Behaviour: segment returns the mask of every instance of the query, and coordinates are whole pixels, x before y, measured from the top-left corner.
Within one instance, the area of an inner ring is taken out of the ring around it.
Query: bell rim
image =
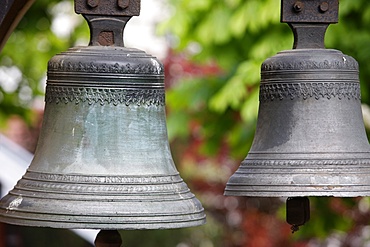
[[[205,223],[205,214],[204,209],[200,202],[189,189],[178,173],[172,175],[132,176],[112,176],[104,175],[94,176],[90,174],[64,174],[42,173],[29,170],[19,181],[13,190],[0,200],[0,222],[27,226],[83,229],[167,229],[197,226]],[[86,186],[91,188],[85,191]],[[95,192],[94,187],[99,188]],[[39,185],[34,188],[34,184]],[[125,187],[129,190],[121,189]]]
[[[116,230],[140,230],[163,229],[175,229],[180,228],[195,227],[200,226],[206,224],[206,215],[192,221],[183,221],[175,222],[172,220],[165,221],[160,223],[135,223],[131,224],[119,223],[93,223],[89,222],[85,223],[70,223],[51,221],[28,220],[13,218],[15,217],[3,217],[0,213],[0,222],[14,225],[34,227],[45,227],[67,229],[81,229]]]
[[[18,208],[18,205],[5,207],[0,204],[0,222],[18,225],[41,227],[66,228],[73,229],[167,229],[189,227],[205,224],[206,220],[204,209],[198,199],[189,191],[188,193],[192,195],[190,198],[183,198],[180,194],[177,200],[166,201],[159,198],[156,200],[142,200],[138,199],[129,201],[115,201],[113,197],[104,201],[80,201],[52,200],[51,205],[46,205],[51,200],[37,198],[21,197],[25,204],[34,205],[27,209]],[[134,213],[129,210],[134,208],[141,208]],[[13,202],[20,197],[13,197],[9,199]],[[171,210],[163,212],[166,208]],[[9,194],[2,199],[6,199]],[[73,207],[73,213],[70,207]]]

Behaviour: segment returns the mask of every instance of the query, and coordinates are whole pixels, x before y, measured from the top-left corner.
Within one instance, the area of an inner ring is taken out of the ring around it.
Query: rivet
[[[326,2],[322,2],[319,7],[319,8],[321,12],[325,12],[328,11],[329,7],[329,4]]]
[[[87,3],[89,7],[94,8],[98,6],[99,4],[99,0],[87,0]]]
[[[303,3],[299,1],[298,1],[294,3],[293,8],[295,12],[301,12],[302,11],[304,6],[303,7]]]
[[[129,6],[130,0],[118,0],[118,5],[121,9],[125,9]]]

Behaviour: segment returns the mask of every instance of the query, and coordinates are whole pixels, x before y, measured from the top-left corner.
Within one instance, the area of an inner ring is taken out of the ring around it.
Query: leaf
[[[240,64],[237,71],[233,77],[229,79],[220,91],[212,97],[209,103],[210,109],[219,112],[223,112],[229,107],[234,109],[238,109],[242,104],[243,100],[248,97],[249,91],[248,93],[249,87],[252,87],[258,83],[260,70],[260,63],[256,61],[245,61],[244,63]]]
[[[249,93],[249,96],[242,106],[241,111],[241,116],[243,120],[243,121],[248,122],[255,121],[256,117],[257,117],[259,102],[259,89],[260,88],[256,87]]]

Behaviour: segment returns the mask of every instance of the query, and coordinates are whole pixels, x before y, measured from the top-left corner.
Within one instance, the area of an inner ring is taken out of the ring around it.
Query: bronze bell
[[[358,63],[353,58],[333,49],[324,49],[324,36],[329,23],[336,23],[338,19],[338,0],[326,1],[326,5],[322,7],[322,1],[314,0],[296,1],[282,0],[282,22],[288,22],[294,32],[295,40],[294,49],[281,52],[265,61],[262,65],[260,91],[260,101],[256,132],[252,146],[247,156],[238,169],[231,177],[226,186],[225,195],[267,197],[293,197],[316,196],[355,197],[370,195],[370,148],[365,131],[361,109]]]
[[[128,6],[120,6],[116,0],[101,1],[95,5],[90,5],[95,1],[76,0],[76,13],[82,13],[89,23],[91,34],[90,46],[84,47],[76,47],[55,56],[49,61],[44,121],[35,156],[25,175],[18,182],[14,189],[0,201],[0,221],[7,223],[30,226],[66,228],[121,229],[161,229],[197,226],[205,223],[205,215],[201,204],[190,191],[179,175],[172,158],[167,137],[165,113],[165,95],[163,65],[154,57],[136,49],[124,48],[123,43],[123,30],[128,20],[133,16],[139,15],[140,1],[130,1]]]

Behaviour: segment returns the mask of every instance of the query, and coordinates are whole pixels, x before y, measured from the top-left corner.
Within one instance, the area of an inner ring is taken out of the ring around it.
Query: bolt
[[[325,12],[328,11],[329,7],[329,4],[326,2],[322,2],[319,7],[319,8],[321,12]]]
[[[99,0],[87,0],[87,3],[89,7],[94,8],[98,6],[99,4]]]
[[[300,12],[302,11],[304,6],[302,2],[298,1],[294,3],[293,8],[295,12]]]
[[[129,6],[130,0],[118,0],[118,5],[121,9],[125,9]]]

